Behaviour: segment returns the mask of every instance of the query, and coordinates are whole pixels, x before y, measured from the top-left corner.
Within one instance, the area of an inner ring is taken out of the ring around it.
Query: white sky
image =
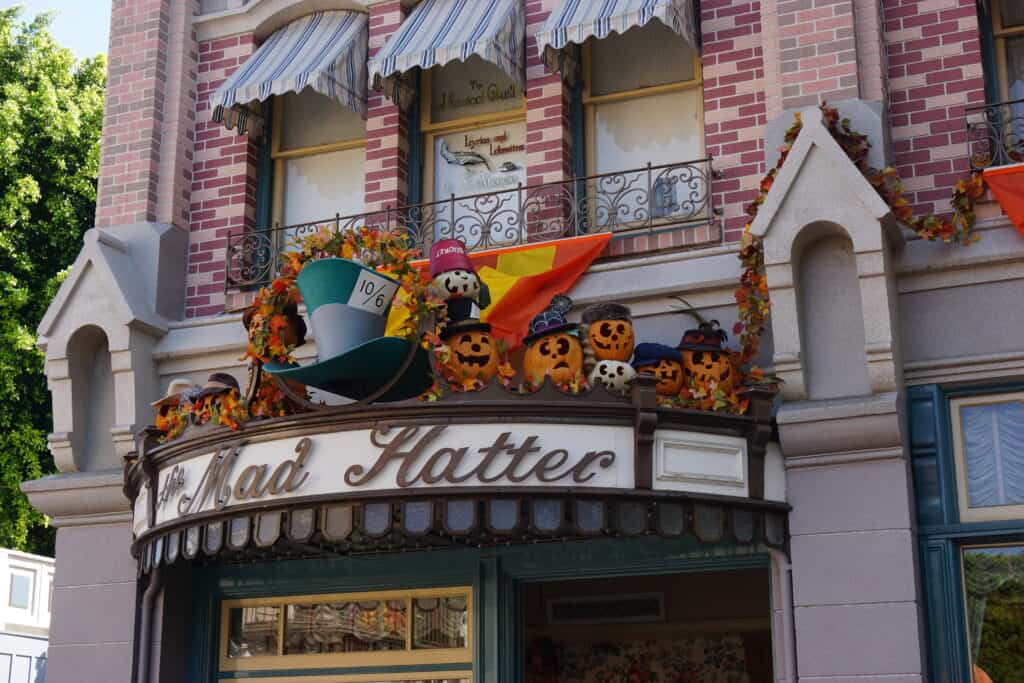
[[[111,5],[111,0],[0,0],[0,7],[23,6],[26,17],[32,17],[44,11],[55,10],[56,14],[51,30],[57,41],[72,50],[77,57],[81,58],[107,52]]]

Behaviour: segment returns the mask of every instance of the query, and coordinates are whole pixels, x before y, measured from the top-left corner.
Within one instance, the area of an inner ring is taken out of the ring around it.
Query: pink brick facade
[[[893,159],[920,209],[944,209],[951,185],[967,170],[963,106],[984,102],[977,19],[973,0],[706,0],[702,1],[702,64],[705,149],[721,176],[712,182],[713,203],[719,214],[711,225],[615,240],[610,257],[738,239],[747,218],[744,208],[756,195],[758,183],[777,151],[765,149],[764,125],[787,109],[823,100],[852,97],[889,103]],[[210,94],[252,53],[259,41],[250,33],[196,42],[180,8],[164,0],[117,0],[113,11],[107,115],[105,125],[97,223],[102,226],[149,220],[177,223],[190,230],[186,317],[213,315],[224,311],[224,249],[228,232],[254,228],[257,156],[256,144],[210,121]],[[570,90],[544,67],[534,36],[558,0],[527,0],[527,138],[528,184],[561,180],[571,175]],[[365,196],[367,210],[404,204],[408,196],[408,150],[406,117],[388,100],[375,92],[370,96],[367,129]],[[397,0],[389,0],[370,6],[370,51],[378,50],[400,24],[408,10]]]
[[[894,162],[916,207],[923,212],[946,211],[952,185],[968,173],[964,106],[984,104],[985,98],[977,12],[974,0],[885,0],[885,38],[888,56],[888,69]]]

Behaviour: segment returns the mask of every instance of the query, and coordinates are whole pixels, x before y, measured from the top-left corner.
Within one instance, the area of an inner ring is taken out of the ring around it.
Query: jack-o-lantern
[[[583,351],[581,342],[577,337],[567,332],[560,332],[544,336],[527,347],[524,357],[524,375],[531,384],[538,385],[542,383],[545,376],[549,376],[554,384],[566,384],[575,380],[582,374],[583,364]]]
[[[610,360],[628,362],[633,353],[635,338],[629,309],[623,305],[612,303],[592,305],[583,311],[582,320],[587,326],[587,338],[596,360]]]
[[[691,378],[700,388],[714,386],[726,392],[730,391],[735,387],[737,376],[728,351],[723,347],[728,335],[721,329],[717,321],[700,322],[698,329],[686,331],[678,347],[682,355],[684,372],[688,382]],[[702,407],[710,408],[714,400],[709,398],[702,402]]]
[[[447,329],[445,338],[450,350],[448,360],[443,369],[448,378],[456,381],[463,380],[479,380],[484,383],[488,382],[498,373],[499,357],[497,346],[490,334],[491,327],[485,323],[472,323],[460,327],[456,325]]]
[[[659,379],[655,388],[658,395],[665,396],[678,396],[683,386],[683,371],[679,351],[667,345],[652,343],[637,344],[633,362],[633,366],[638,373],[653,375]]]
[[[627,363],[614,360],[600,360],[589,375],[589,381],[592,386],[602,385],[610,391],[618,393],[626,393],[637,372]]]
[[[567,322],[565,315],[571,309],[572,301],[564,296],[556,296],[552,301],[550,307],[533,318],[530,323],[529,333],[525,338],[526,348],[524,356],[524,376],[531,385],[540,385],[548,375],[554,384],[565,384],[573,382],[583,374],[583,345],[575,333],[579,329],[576,324]]]

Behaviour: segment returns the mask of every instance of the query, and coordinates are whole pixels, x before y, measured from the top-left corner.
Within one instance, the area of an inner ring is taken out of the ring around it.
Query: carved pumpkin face
[[[446,373],[456,380],[469,379],[477,379],[486,383],[496,374],[499,362],[497,347],[492,337],[487,332],[480,330],[474,330],[455,334],[447,340],[451,350],[449,359],[445,366]]]
[[[538,385],[542,383],[545,376],[550,376],[553,383],[562,384],[572,382],[582,373],[583,361],[582,344],[578,338],[565,332],[547,335],[535,340],[527,347],[524,357],[524,375],[531,384]]]
[[[637,367],[638,372],[656,376],[659,380],[655,388],[657,394],[664,396],[677,396],[681,391],[683,384],[683,371],[681,362],[661,358],[656,364]]]
[[[628,390],[630,384],[636,375],[636,371],[627,363],[614,360],[601,360],[595,366],[589,375],[589,381],[592,386],[603,385],[610,391],[622,394]]]
[[[629,361],[634,349],[634,333],[632,325],[628,320],[597,320],[588,326],[588,340],[593,350],[596,359],[601,360]]]
[[[477,300],[480,294],[481,285],[478,276],[471,271],[458,269],[439,274],[432,281],[439,296],[446,300],[456,298],[465,298]]]
[[[735,374],[733,370],[731,361],[727,353],[710,350],[683,350],[682,355],[686,377],[695,379],[699,385],[705,386],[714,381],[719,388],[725,391],[732,389],[735,383]]]

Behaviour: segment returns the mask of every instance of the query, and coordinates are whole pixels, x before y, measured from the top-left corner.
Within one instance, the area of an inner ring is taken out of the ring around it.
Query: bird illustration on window
[[[441,141],[440,153],[443,159],[450,164],[466,167],[481,164],[483,164],[488,171],[492,171],[489,163],[484,156],[475,152],[469,151],[449,150],[446,139]]]

